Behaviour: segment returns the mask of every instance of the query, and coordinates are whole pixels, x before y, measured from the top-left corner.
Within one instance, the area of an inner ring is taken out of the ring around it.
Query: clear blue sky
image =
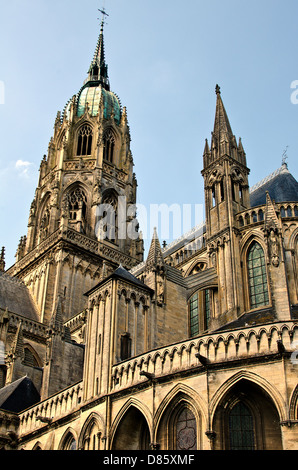
[[[203,204],[202,156],[205,138],[209,139],[213,128],[216,96],[214,90],[218,82],[234,134],[241,138],[247,155],[251,186],[280,166],[284,149],[288,146],[288,166],[294,177],[298,178],[298,105],[291,102],[291,83],[298,78],[297,55],[298,0],[187,0],[183,2],[176,0],[105,0],[105,7],[110,16],[105,27],[105,48],[111,87],[127,108],[132,140],[131,144],[138,183],[138,202],[142,204]],[[1,223],[0,246],[6,246],[7,269],[14,262],[14,256],[20,237],[26,234],[29,209],[38,180],[39,164],[48,147],[57,111],[63,109],[68,99],[78,92],[84,80],[95,49],[99,30],[98,10],[104,3],[97,0],[12,0],[6,3],[2,0],[0,26],[0,206]]]

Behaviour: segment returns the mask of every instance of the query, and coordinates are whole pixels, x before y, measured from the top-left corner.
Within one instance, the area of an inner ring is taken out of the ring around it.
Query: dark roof
[[[269,306],[268,308],[265,307],[253,312],[247,312],[242,315],[237,319],[220,327],[215,330],[215,332],[231,330],[241,328],[263,324],[274,321],[275,320],[275,316],[272,310]]]
[[[298,201],[298,183],[289,171],[285,163],[284,165],[266,178],[251,188],[250,196],[251,206],[253,207],[266,204],[266,193],[268,190],[271,200],[277,202],[293,202]]]
[[[22,315],[29,319],[38,321],[38,313],[28,289],[23,282],[16,278],[12,277],[5,273],[0,272],[0,308],[5,309],[13,313]]]
[[[109,280],[114,278],[118,279],[122,279],[130,283],[151,291],[153,290],[145,284],[140,280],[120,265],[114,272],[91,289],[83,295],[87,296],[97,289]]]
[[[40,401],[40,396],[31,379],[25,376],[0,389],[0,408],[9,411],[18,413],[32,406]]]

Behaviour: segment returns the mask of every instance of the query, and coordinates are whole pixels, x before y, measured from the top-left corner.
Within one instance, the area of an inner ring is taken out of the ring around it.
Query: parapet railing
[[[80,382],[46,399],[34,406],[26,410],[19,414],[19,435],[27,434],[36,430],[52,422],[54,418],[61,417],[74,411],[81,405],[82,382]]]
[[[226,362],[239,359],[278,353],[278,340],[281,340],[286,350],[293,351],[294,343],[298,344],[298,323],[290,322],[276,322],[272,324],[252,327],[247,327],[236,330],[201,336],[179,343],[157,349],[114,365],[112,369],[112,377],[113,391],[117,391],[145,381],[147,376],[140,375],[142,371],[153,375],[157,378],[199,366],[198,353],[211,363]]]

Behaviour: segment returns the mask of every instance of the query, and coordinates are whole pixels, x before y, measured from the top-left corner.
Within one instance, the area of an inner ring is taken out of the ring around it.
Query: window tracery
[[[78,134],[77,149],[77,156],[84,156],[91,155],[92,149],[92,128],[88,125],[86,124],[81,127]]]
[[[104,151],[103,156],[104,160],[109,161],[107,162],[113,163],[114,161],[115,140],[115,136],[111,130],[109,130],[109,131],[105,133],[103,140],[104,144]]]
[[[87,211],[87,198],[85,193],[83,189],[78,186],[67,195],[67,199],[68,211],[70,223],[76,224],[80,225],[76,229],[81,232],[84,232],[86,227]]]
[[[176,450],[197,450],[197,436],[196,421],[195,417],[193,413],[189,408],[185,406],[178,415],[176,423]]]

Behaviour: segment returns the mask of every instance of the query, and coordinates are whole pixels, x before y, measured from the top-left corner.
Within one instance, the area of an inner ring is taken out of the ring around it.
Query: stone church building
[[[206,139],[203,155],[202,183],[205,191],[205,222],[169,245],[162,247],[155,231],[145,260],[141,230],[135,211],[125,211],[124,203],[131,208],[136,202],[137,181],[134,173],[127,112],[110,88],[104,49],[102,24],[94,56],[83,86],[57,115],[47,154],[41,162],[38,183],[30,209],[27,234],[20,239],[14,265],[6,269],[4,248],[0,257],[0,400],[0,449],[25,450],[298,450],[298,185],[285,164],[254,187],[249,188],[246,155],[240,139],[235,139],[223,102],[220,88],[216,86],[215,122],[210,144]]]

